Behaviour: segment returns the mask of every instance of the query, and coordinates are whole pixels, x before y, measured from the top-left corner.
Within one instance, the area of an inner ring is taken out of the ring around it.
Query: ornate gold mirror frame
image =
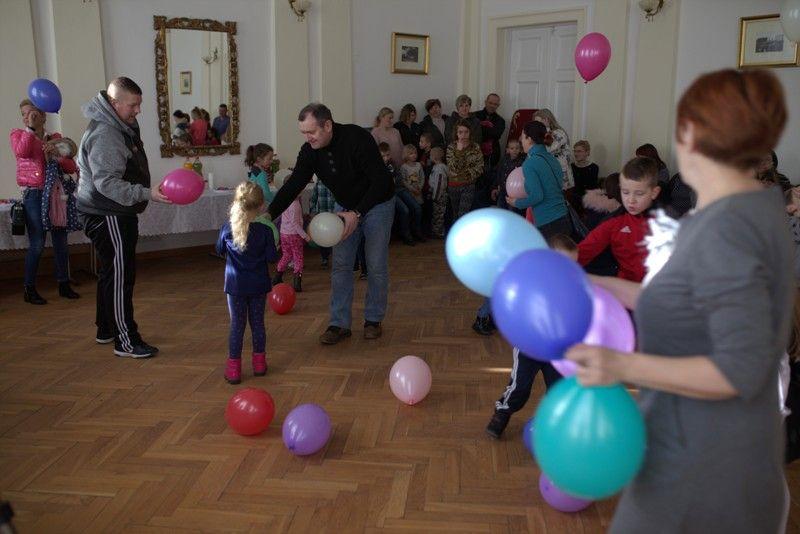
[[[159,127],[162,143],[160,148],[162,157],[185,156],[218,155],[228,153],[233,155],[241,153],[241,146],[238,140],[240,125],[239,119],[238,56],[235,39],[236,29],[236,22],[220,22],[208,19],[173,18],[169,19],[163,16],[154,16],[154,27],[156,31],[155,46],[155,65],[158,115],[159,119]],[[166,29],[178,29],[223,32],[228,33],[229,61],[229,85],[230,143],[223,145],[179,146],[172,144],[171,129],[171,116],[169,107],[168,66],[166,35]]]

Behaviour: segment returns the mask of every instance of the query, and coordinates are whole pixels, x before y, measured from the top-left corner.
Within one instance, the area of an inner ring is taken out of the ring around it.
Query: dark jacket
[[[250,296],[265,294],[271,290],[271,285],[268,269],[268,262],[275,261],[279,258],[272,229],[266,225],[256,222],[250,223],[247,240],[247,245],[244,251],[239,250],[234,244],[230,223],[228,222],[221,228],[216,245],[216,252],[226,257],[224,288],[225,293],[233,295]]]
[[[333,136],[328,146],[314,150],[309,143],[305,143],[301,148],[291,176],[286,181],[276,195],[269,207],[269,212],[273,220],[284,211],[295,198],[299,195],[315,174],[333,194],[339,204],[347,210],[354,210],[364,215],[374,206],[393,198],[394,190],[393,181],[382,160],[377,144],[369,131],[357,125],[333,123]]]
[[[499,141],[502,136],[505,129],[505,120],[499,114],[495,113],[491,115],[484,109],[474,113],[479,121],[490,121],[493,125],[491,128],[487,127],[482,127],[482,137],[484,143],[491,142],[491,154],[489,158],[491,166],[494,167],[500,159],[502,154]]]
[[[412,145],[419,149],[419,140],[422,130],[420,124],[416,123],[412,123],[409,127],[406,123],[400,122],[396,122],[393,127],[400,132],[403,145],[411,144]]]
[[[423,133],[427,132],[433,136],[432,147],[438,146],[446,149],[445,136],[445,132],[441,131],[434,123],[430,115],[426,115],[423,119],[420,124]],[[444,114],[440,117],[447,123],[449,117]]]
[[[150,176],[147,159],[140,135],[138,123],[126,124],[118,116],[109,102],[104,90],[83,106],[83,113],[90,121],[80,143],[77,161],[80,172],[77,196],[78,212],[100,215],[135,216],[146,208],[150,195]]]

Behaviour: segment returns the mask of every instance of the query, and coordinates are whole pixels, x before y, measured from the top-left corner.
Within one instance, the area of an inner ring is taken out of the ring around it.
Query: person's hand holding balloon
[[[170,204],[173,202],[167,198],[163,193],[161,189],[161,184],[157,187],[151,187],[150,192],[151,200],[158,202]]]
[[[565,358],[574,362],[578,365],[576,376],[582,386],[595,386],[610,385],[625,380],[625,369],[632,361],[630,354],[623,354],[617,351],[600,346],[578,344],[571,347],[565,354]]]
[[[509,206],[514,207],[516,208],[515,201],[517,199],[507,196],[506,197],[506,202],[507,202]]]

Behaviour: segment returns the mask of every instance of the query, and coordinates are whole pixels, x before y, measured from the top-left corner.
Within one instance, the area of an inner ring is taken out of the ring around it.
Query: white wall
[[[244,150],[247,145],[259,142],[274,143],[270,137],[272,110],[268,79],[271,69],[269,49],[270,2],[247,0],[228,0],[224,3],[214,0],[103,0],[100,5],[106,73],[109,78],[121,75],[129,76],[142,87],[144,99],[139,121],[153,181],[158,182],[166,173],[182,164],[182,158],[161,158],[155,87],[153,16],[202,18],[237,22],[237,34],[241,123],[240,141]],[[202,158],[205,172],[215,172],[215,183],[233,185],[245,178],[243,155],[228,155]],[[192,79],[195,85],[202,81]]]
[[[352,0],[352,30],[354,117],[356,123],[365,126],[372,126],[378,111],[383,105],[395,109],[395,119],[399,118],[400,109],[406,102],[416,105],[419,121],[425,116],[424,102],[430,98],[439,98],[442,102],[445,114],[452,112],[457,95],[460,28],[459,20],[463,0]],[[430,71],[429,75],[391,74],[391,32],[430,35]],[[479,109],[483,97],[471,94],[473,107]]]
[[[212,115],[216,109],[206,107],[208,102],[207,96],[203,93],[208,89],[203,82],[204,63],[201,59],[204,32],[191,30],[184,30],[168,29],[167,34],[167,40],[169,64],[170,113],[178,109],[188,114],[195,107],[206,108]],[[180,81],[180,72],[190,72],[192,77],[192,94],[181,94]]]
[[[737,68],[738,57],[739,19],[746,16],[761,15],[779,12],[782,1],[777,0],[682,0],[680,15],[675,95],[676,102],[683,92],[700,73],[725,68]],[[783,83],[789,107],[789,120],[777,152],[779,159],[779,169],[795,183],[800,183],[800,97],[800,68],[777,68],[772,70]]]

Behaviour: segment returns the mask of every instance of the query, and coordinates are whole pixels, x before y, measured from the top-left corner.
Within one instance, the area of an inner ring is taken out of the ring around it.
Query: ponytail
[[[238,185],[235,191],[234,199],[230,209],[230,221],[232,232],[234,245],[242,252],[246,249],[250,223],[254,221],[264,203],[264,196],[260,187],[249,180]]]
[[[274,151],[272,147],[265,143],[256,143],[258,144],[247,146],[244,163],[247,168],[251,167],[255,164],[256,160],[261,158]]]

